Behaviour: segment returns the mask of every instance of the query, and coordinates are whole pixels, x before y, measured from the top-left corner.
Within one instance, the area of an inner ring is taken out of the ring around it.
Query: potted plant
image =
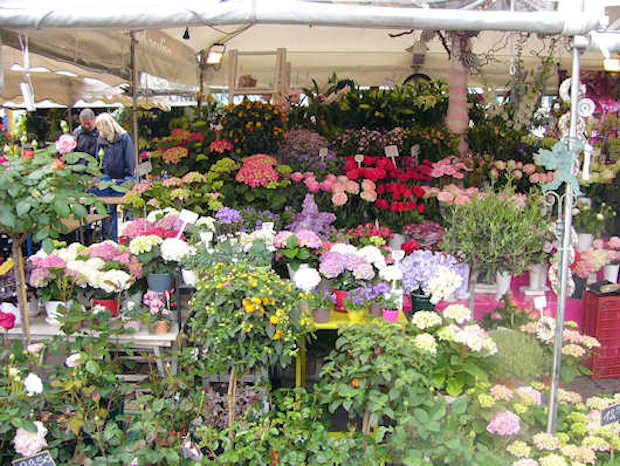
[[[308,230],[302,230],[295,233],[289,231],[283,230],[275,236],[273,245],[276,249],[276,259],[279,259],[286,263],[289,271],[289,276],[293,279],[293,275],[302,265],[306,267],[315,267],[318,261],[317,254],[322,245],[321,239],[314,231]]]
[[[172,314],[160,294],[152,290],[148,290],[143,297],[143,302],[149,309],[149,328],[152,334],[165,334],[169,331]]]
[[[128,330],[131,329],[135,332],[139,332],[149,319],[149,310],[142,304],[141,293],[137,293],[128,297],[122,304],[119,314],[120,319],[124,328]]]
[[[190,246],[184,240],[177,238],[167,238],[163,239],[155,233],[143,236],[139,236],[131,241],[129,245],[129,250],[136,255],[143,267],[147,278],[148,289],[158,292],[162,292],[172,289],[172,274],[178,267],[180,261],[191,253]]]
[[[358,287],[348,292],[344,299],[344,306],[347,311],[347,315],[350,321],[354,323],[360,322],[364,317],[372,300],[371,295],[372,292],[370,288],[362,287]],[[332,300],[336,301],[335,295]]]
[[[573,225],[577,234],[577,247],[578,251],[584,251],[591,248],[595,238],[600,238],[605,229],[605,224],[607,220],[615,214],[612,208],[603,202],[598,210],[593,207],[590,199],[584,198],[579,198],[573,211]]]
[[[325,323],[329,321],[330,317],[330,312],[333,307],[333,302],[331,297],[332,293],[327,290],[320,290],[315,288],[309,292],[305,293],[303,299],[305,303],[312,312],[315,322],[320,323]]]
[[[70,135],[64,133],[56,143],[45,149],[34,151],[17,149],[6,154],[6,161],[0,169],[0,227],[11,239],[17,287],[17,298],[22,314],[27,341],[29,342],[29,330],[26,310],[27,304],[22,246],[27,236],[31,234],[35,243],[42,242],[47,253],[53,249],[52,239],[69,232],[69,227],[59,219],[73,218],[80,221],[87,216],[89,207],[95,207],[98,213],[105,215],[106,211],[104,205],[86,192],[93,179],[101,177],[97,161],[88,154],[73,153],[76,143]],[[107,188],[111,183],[103,183],[100,188]],[[63,126],[63,131],[68,132],[66,122]]]
[[[499,193],[489,190],[473,195],[471,201],[453,205],[446,217],[447,227],[442,245],[443,250],[458,257],[471,265],[471,276],[475,278],[483,267],[499,273],[519,274],[531,263],[539,262],[544,254],[543,249],[549,222],[543,214],[543,204],[540,197],[534,193],[529,196],[515,194],[511,185],[506,185]],[[470,308],[473,308],[475,279],[471,278],[470,283]]]
[[[399,314],[402,307],[402,295],[399,291],[401,290],[393,290],[386,293],[381,294],[379,301],[382,307],[382,313],[383,319],[389,322],[393,323],[398,321]]]

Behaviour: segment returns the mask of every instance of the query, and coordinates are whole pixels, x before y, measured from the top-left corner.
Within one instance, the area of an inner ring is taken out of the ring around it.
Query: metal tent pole
[[[136,57],[136,46],[138,41],[135,38],[135,33],[130,31],[131,43],[130,49],[131,63],[132,99],[132,125],[133,141],[135,156],[135,162],[136,172],[133,174],[137,176],[137,169],[139,160],[138,151],[138,140],[139,136],[137,118],[138,96],[138,87],[139,87],[137,66]]]
[[[567,286],[569,270],[569,252],[572,222],[573,188],[567,183],[563,199],[563,205],[558,210],[559,214],[564,210],[561,247],[561,254],[559,264],[559,285],[556,316],[556,324],[554,340],[554,356],[552,374],[552,382],[549,400],[549,407],[547,432],[553,434],[556,430],[558,402],[557,395],[560,375],[562,352],[562,344],[566,303]],[[577,133],[578,104],[580,81],[580,51],[577,47],[577,40],[573,41],[573,53],[571,87],[570,126],[568,144],[568,148],[572,149],[575,144]],[[578,169],[578,165],[572,169]]]

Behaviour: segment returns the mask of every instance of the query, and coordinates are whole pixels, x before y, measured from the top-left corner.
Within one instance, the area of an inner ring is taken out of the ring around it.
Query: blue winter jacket
[[[102,168],[103,173],[113,179],[121,179],[127,177],[133,177],[135,174],[135,153],[131,138],[128,133],[116,136],[114,142],[110,143],[104,138],[100,136],[98,139],[97,150],[98,155],[101,148],[104,150],[104,156]]]

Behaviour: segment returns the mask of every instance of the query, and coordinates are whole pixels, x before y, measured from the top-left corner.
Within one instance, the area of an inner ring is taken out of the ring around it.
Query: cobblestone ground
[[[620,378],[596,380],[592,380],[589,376],[581,376],[576,378],[569,384],[565,384],[563,388],[567,390],[578,392],[586,399],[593,396],[608,394],[620,393]]]

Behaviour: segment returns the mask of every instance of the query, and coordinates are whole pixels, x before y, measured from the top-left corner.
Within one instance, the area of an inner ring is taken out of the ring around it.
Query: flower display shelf
[[[328,322],[324,323],[315,323],[314,326],[317,331],[326,330],[337,330],[341,328],[346,328],[346,326],[351,325],[351,322],[346,314],[335,311],[332,309],[330,312],[330,318]],[[306,385],[306,350],[301,348],[300,349],[297,354],[296,363],[296,386],[303,387]],[[368,314],[358,324],[365,325],[370,325],[377,321],[384,322],[382,317]],[[407,320],[404,312],[400,309],[397,323],[406,324]]]

